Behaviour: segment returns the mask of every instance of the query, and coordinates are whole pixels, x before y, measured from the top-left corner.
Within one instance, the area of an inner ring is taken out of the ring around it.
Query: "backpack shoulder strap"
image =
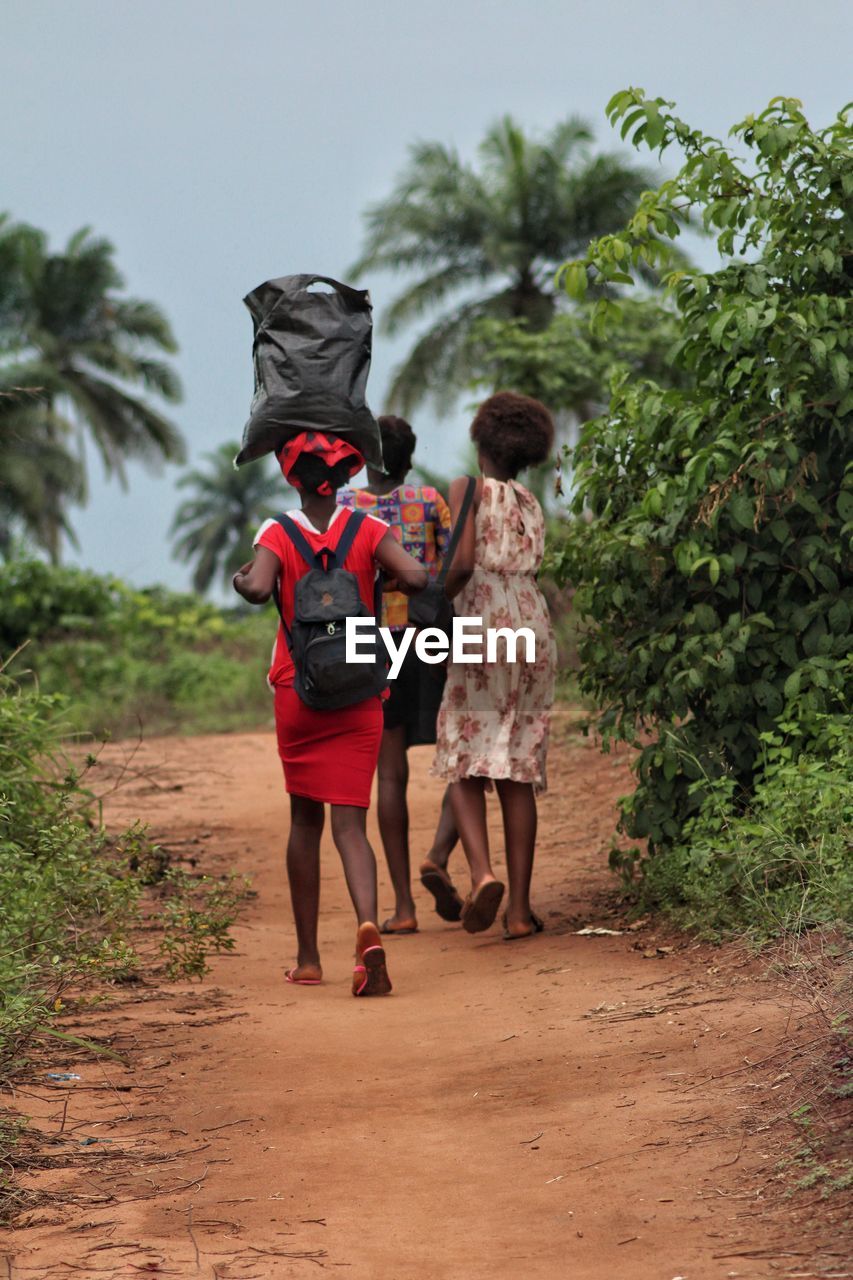
[[[312,569],[317,567],[318,557],[311,547],[297,523],[284,513],[277,518],[277,522],[302,558]],[[283,613],[277,580],[273,586],[272,594],[275,605],[278,612],[289,649],[292,654],[293,645],[291,630],[288,626]]]
[[[465,492],[457,520],[453,528],[449,545],[436,581],[439,586],[443,587],[454,558],[459,541],[466,524],[473,499],[476,486],[475,477],[468,475]]]
[[[366,518],[366,513],[362,511],[356,511],[350,510],[348,516],[346,525],[335,549],[333,555],[334,562],[329,567],[342,568],[346,558],[352,547],[356,537]]]
[[[311,547],[297,523],[288,516],[284,514],[276,518],[277,522],[303,559],[311,568],[317,567],[317,555]]]

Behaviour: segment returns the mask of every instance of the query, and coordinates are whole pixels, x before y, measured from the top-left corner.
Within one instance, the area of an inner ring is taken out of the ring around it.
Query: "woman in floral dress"
[[[495,786],[502,809],[509,891],[503,922],[507,941],[532,935],[544,927],[529,903],[537,824],[536,793],[544,789],[550,711],[554,694],[556,648],[546,602],[535,580],[544,552],[544,517],[537,499],[515,479],[519,472],[548,458],[555,434],[550,414],[537,400],[505,391],[484,402],[471,425],[471,437],[477,446],[480,471],[473,502],[447,582],[447,594],[454,599],[457,615],[482,619],[483,628],[530,628],[535,635],[535,660],[526,662],[524,643],[519,644],[515,662],[508,661],[504,640],[498,642],[497,661],[450,663],[438,724],[434,773],[452,783],[453,811],[471,871],[472,889],[461,914],[464,928],[473,933],[489,928],[497,915],[505,888],[492,871],[486,822],[486,791]],[[449,496],[452,520],[457,521],[468,479],[453,480]]]

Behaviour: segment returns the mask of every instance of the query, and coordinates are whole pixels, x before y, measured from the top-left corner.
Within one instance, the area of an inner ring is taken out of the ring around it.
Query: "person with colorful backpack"
[[[384,730],[377,771],[377,810],[378,824],[395,897],[395,913],[379,925],[382,935],[416,934],[418,926],[411,884],[407,791],[409,779],[408,748],[436,742],[436,721],[445,682],[445,665],[423,663],[411,643],[383,708]],[[408,481],[417,439],[412,426],[404,419],[390,414],[378,417],[384,470],[368,464],[366,485],[359,489],[343,488],[338,497],[339,504],[383,518],[399,542],[426,568],[434,585],[451,542],[450,511],[443,497],[434,487]],[[458,839],[447,788],[443,797],[432,841],[419,870],[421,882],[435,900],[435,910],[443,920],[458,921],[463,903],[448,874],[447,863]],[[408,599],[396,591],[386,590],[383,598],[382,621],[399,640],[410,625]]]
[[[377,635],[376,663],[345,663],[345,617],[377,615],[377,569],[386,572],[406,595],[425,588],[428,572],[402,548],[383,520],[339,506],[335,494],[365,464],[362,454],[343,438],[316,431],[303,431],[288,441],[275,453],[286,480],[300,492],[301,508],[264,523],[255,538],[256,557],[234,574],[233,587],[247,601],[261,605],[274,596],[281,618],[268,679],[274,691],[278,746],[291,807],[291,825],[287,848],[287,866],[297,938],[297,964],[285,974],[291,984],[313,987],[323,980],[317,936],[320,876],[319,853],[327,803],[331,806],[331,828],[358,921],[353,996],[372,996],[390,993],[391,985],[378,927],[376,861],[366,833],[366,815],[383,732],[382,696],[386,686],[383,648]]]

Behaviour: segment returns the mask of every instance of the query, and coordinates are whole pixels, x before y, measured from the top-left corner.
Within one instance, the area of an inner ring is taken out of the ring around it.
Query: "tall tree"
[[[384,318],[384,330],[392,335],[439,308],[444,309],[417,341],[394,375],[389,396],[393,406],[406,413],[429,394],[445,405],[479,372],[473,367],[469,339],[474,324],[483,318],[525,320],[532,329],[544,329],[556,311],[554,272],[565,258],[583,253],[592,238],[620,229],[653,178],[650,170],[614,154],[593,154],[590,126],[574,117],[558,125],[541,141],[528,137],[514,120],[507,116],[489,130],[479,148],[479,167],[464,163],[454,149],[432,141],[413,145],[408,163],[388,197],[367,209],[364,251],[350,272],[358,277],[375,270],[400,271],[416,277],[394,300]]]
[[[193,585],[198,592],[206,592],[218,575],[226,582],[251,555],[252,535],[261,521],[272,513],[276,496],[280,495],[282,484],[281,475],[271,475],[258,463],[235,470],[233,460],[240,447],[238,443],[227,443],[204,456],[209,468],[191,470],[182,476],[178,486],[193,490],[193,496],[181,504],[174,517],[170,531],[176,556],[195,563]]]
[[[76,453],[79,459],[72,486],[56,490],[52,516],[48,511],[42,524],[41,540],[53,559],[59,558],[61,533],[69,528],[67,506],[85,499],[84,440],[92,440],[108,473],[126,484],[126,462],[137,457],[150,466],[184,459],[184,444],[176,426],[149,402],[152,395],[171,404],[180,400],[180,385],[173,367],[161,356],[177,350],[167,319],[153,303],[122,296],[124,282],[115,265],[113,245],[84,228],[72,237],[63,253],[50,253],[45,235],[34,228],[0,222],[0,390],[15,386],[32,388],[34,395],[15,409],[15,436],[5,443],[10,450],[17,438],[24,455]]]
[[[74,542],[74,535],[66,514],[66,503],[83,500],[84,478],[79,458],[67,450],[63,444],[32,431],[35,420],[26,388],[0,390],[0,530],[0,556],[7,559],[14,553],[17,536],[21,535],[46,548],[52,544],[58,531]]]

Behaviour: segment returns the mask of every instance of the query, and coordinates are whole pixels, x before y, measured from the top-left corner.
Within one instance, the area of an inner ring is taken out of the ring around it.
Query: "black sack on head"
[[[253,353],[255,392],[235,465],[239,466],[278,449],[285,441],[307,429],[347,438],[363,455],[368,464],[382,470],[381,440],[378,425],[366,402],[365,393],[372,349],[372,308],[367,290],[357,290],[325,276],[302,274],[269,280],[244,297],[254,323]],[[332,291],[312,292],[308,287],[315,283],[328,284]]]

